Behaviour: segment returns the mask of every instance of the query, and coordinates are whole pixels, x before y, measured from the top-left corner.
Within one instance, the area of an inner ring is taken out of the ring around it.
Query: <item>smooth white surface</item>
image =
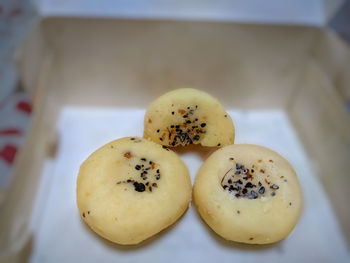
[[[336,9],[343,0],[283,0],[180,0],[140,0],[138,1],[128,0],[41,0],[33,0],[36,2],[40,12],[44,16],[77,16],[100,17],[112,17],[135,18],[157,19],[161,18],[170,19],[189,19],[229,21],[259,23],[296,24],[321,26],[326,24],[326,18],[327,10]],[[327,5],[323,4],[326,1]]]
[[[304,195],[304,210],[297,226],[287,239],[277,244],[264,246],[251,246],[224,241],[208,229],[198,216],[194,207],[190,207],[186,214],[176,225],[144,245],[137,248],[117,246],[103,241],[90,231],[80,219],[76,205],[75,187],[79,166],[89,154],[107,142],[125,136],[142,136],[144,110],[134,109],[101,109],[66,107],[61,113],[57,128],[59,135],[59,145],[55,161],[49,166],[53,169],[45,169],[43,178],[33,218],[41,223],[32,224],[34,231],[34,244],[31,262],[176,262],[255,262],[346,262],[349,258],[343,237],[326,195],[315,175],[300,143],[284,111],[246,111],[234,110],[228,111],[234,121],[236,128],[236,143],[251,143],[263,145],[275,150],[284,156],[294,167],[299,177]],[[188,152],[180,155],[189,168],[192,181],[203,160],[198,153]],[[47,196],[46,202],[41,201]]]

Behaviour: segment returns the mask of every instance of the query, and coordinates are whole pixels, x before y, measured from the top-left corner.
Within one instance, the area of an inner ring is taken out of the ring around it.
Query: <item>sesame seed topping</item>
[[[133,184],[136,191],[139,192],[144,192],[145,190],[145,185],[142,183],[134,182],[134,184]]]
[[[201,123],[200,125],[203,129],[206,125],[206,123]]]
[[[264,194],[265,190],[265,187],[261,187],[259,190],[260,195],[261,194]]]
[[[135,168],[136,170],[140,170],[141,168],[141,166],[140,165],[136,165]]]

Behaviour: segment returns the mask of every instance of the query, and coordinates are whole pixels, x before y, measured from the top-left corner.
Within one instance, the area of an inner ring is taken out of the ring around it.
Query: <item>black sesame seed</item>
[[[90,214],[90,211],[86,212],[89,214]]]
[[[237,163],[236,164],[236,169],[241,169],[242,167],[242,165]]]
[[[187,107],[187,109],[190,109],[190,107]]]
[[[145,182],[147,183],[144,185],[148,186],[149,184],[149,182]]]
[[[157,133],[161,132],[160,131],[160,129],[157,129]]]
[[[232,180],[230,178],[228,181],[229,184],[232,184]]]
[[[151,166],[153,162],[151,161],[149,161],[149,163]]]
[[[141,158],[141,161],[146,161],[146,158]]]
[[[240,210],[237,210],[237,214],[240,214]]]
[[[291,206],[292,204],[290,201],[289,205]]]
[[[160,176],[158,175],[156,175],[156,180],[159,180],[160,178]]]
[[[203,129],[206,125],[206,123],[201,123],[200,125]]]
[[[261,194],[264,194],[265,190],[264,186],[263,188],[262,186],[259,190],[260,195]]]
[[[278,186],[274,184],[271,186],[270,187],[270,188],[275,189],[279,189],[279,186]]]
[[[144,167],[143,163],[141,166],[142,167]]]
[[[151,193],[152,191],[152,187],[150,185],[149,190]]]
[[[134,184],[133,184],[136,191],[141,192],[145,191],[145,185],[142,183],[134,182]]]
[[[141,166],[140,165],[136,165],[135,168],[136,170],[140,170],[141,168]]]
[[[157,187],[157,184],[155,183],[152,184],[153,187]]]
[[[160,138],[159,137],[160,141],[164,141],[162,140],[164,139]]]
[[[146,180],[147,180],[147,177],[146,176],[141,179]]]
[[[243,194],[246,194],[248,191],[245,187],[242,191]]]
[[[249,182],[244,186],[247,188],[253,188],[253,184],[250,182]]]
[[[135,140],[135,138],[131,138],[130,140]]]
[[[249,193],[251,194],[247,197],[250,199],[254,199],[258,198],[258,194],[253,190]]]
[[[160,173],[160,170],[158,169],[155,171],[158,173]]]
[[[229,187],[229,191],[233,191],[234,189],[234,188],[231,184]]]
[[[189,120],[187,120],[186,123],[189,124],[192,122]]]
[[[254,173],[254,169],[251,169],[251,173]]]
[[[174,115],[174,111],[172,111],[171,114]]]
[[[173,128],[176,126],[172,125],[169,127]]]
[[[235,159],[231,157],[230,159],[229,157],[229,160],[233,160]]]
[[[128,183],[132,182],[132,180],[128,179],[127,182]]]
[[[275,196],[275,192],[273,192],[272,191],[271,196]]]
[[[201,138],[200,137],[199,135],[195,135],[193,138],[193,140],[197,141]]]
[[[237,170],[235,172],[236,175],[241,174],[241,171]]]
[[[194,110],[191,109],[189,112],[189,114],[193,115],[194,111]]]
[[[145,174],[148,174],[148,172],[146,171],[142,172]]]
[[[217,146],[221,146],[221,143],[218,143]]]
[[[195,118],[194,122],[195,120],[195,122],[198,121],[198,118]]]
[[[176,146],[174,145],[176,144],[174,140],[171,144],[172,146]]]
[[[262,186],[261,182],[259,180],[258,185],[261,186]]]
[[[178,129],[180,126],[181,125],[178,125],[174,126]]]
[[[242,184],[242,181],[240,179],[235,182],[235,183],[240,184]]]
[[[226,185],[224,185],[223,188],[225,189],[229,186]]]
[[[198,107],[198,105],[195,105],[196,110]]]
[[[227,117],[227,115],[224,115],[224,117]]]
[[[235,193],[235,197],[239,198],[241,196],[238,192],[236,195]]]

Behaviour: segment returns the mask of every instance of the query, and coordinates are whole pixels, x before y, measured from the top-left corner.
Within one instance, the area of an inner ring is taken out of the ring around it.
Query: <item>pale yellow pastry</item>
[[[232,144],[234,143],[235,131],[233,123],[230,117],[222,106],[215,98],[204,92],[195,89],[185,88],[171,91],[159,97],[148,107],[144,120],[144,137],[149,139],[155,142],[169,147],[184,146],[191,144],[200,144],[204,146],[219,147]]]
[[[281,156],[272,150],[256,145],[241,144],[227,146],[218,150],[211,155],[200,168],[196,177],[194,187],[194,201],[201,216],[208,225],[219,235],[228,240],[245,243],[258,244],[264,244],[276,242],[285,238],[294,228],[300,215],[302,206],[302,198],[301,189],[295,172],[290,164]]]
[[[79,212],[82,218],[96,233],[113,242],[121,244],[136,244],[154,235],[175,222],[187,210],[191,197],[191,183],[187,168],[178,156],[166,147],[141,138],[133,137],[126,137],[106,144],[90,155],[81,166],[77,181],[77,201]]]

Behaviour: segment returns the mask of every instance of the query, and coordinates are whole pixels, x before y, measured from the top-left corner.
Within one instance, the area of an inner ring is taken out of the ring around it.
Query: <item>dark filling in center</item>
[[[134,190],[138,192],[146,192],[144,191],[152,192],[154,188],[158,188],[158,181],[160,180],[161,176],[159,165],[153,161],[143,157],[140,158],[135,156],[130,152],[125,152],[123,155],[125,159],[127,159],[132,165],[135,170],[138,174],[137,178],[130,178],[126,180],[122,181],[118,181],[117,184],[131,184],[134,186]]]
[[[179,123],[175,123],[167,127],[165,131],[161,131],[160,129],[157,129],[157,133],[161,134],[159,140],[168,144],[168,146],[174,147],[180,145],[185,146],[191,144],[198,144],[202,137],[206,132],[205,128],[207,124],[205,122],[201,122],[195,115],[196,110],[199,109],[197,105],[193,106],[189,106],[185,111],[185,109],[180,109],[176,111],[175,110],[170,113],[173,115],[181,115],[183,121]]]
[[[271,175],[265,174],[265,170],[261,169],[258,171],[254,170],[255,166],[248,168],[243,165],[239,163],[233,162],[233,167],[228,170],[223,177],[221,181],[221,185],[225,191],[227,191],[235,196],[235,197],[240,198],[256,199],[269,193],[272,197],[276,195],[276,191],[280,188],[277,184],[274,184],[268,179]],[[254,180],[254,175],[258,173],[267,178],[261,181]],[[232,161],[235,159],[231,157],[228,161]],[[285,179],[284,182],[288,182]]]

